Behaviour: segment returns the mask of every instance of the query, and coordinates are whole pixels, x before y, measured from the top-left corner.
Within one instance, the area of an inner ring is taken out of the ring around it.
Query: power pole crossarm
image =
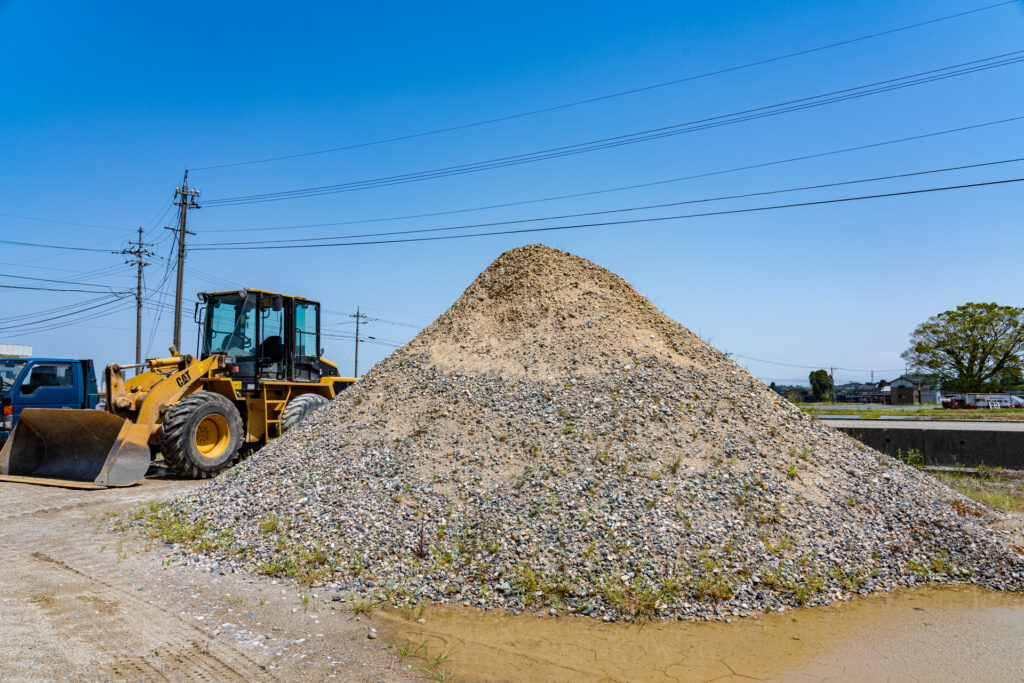
[[[176,353],[180,353],[181,345],[181,333],[183,282],[183,267],[184,267],[186,235],[190,234],[195,235],[186,229],[187,214],[188,210],[200,208],[197,202],[200,191],[188,188],[188,170],[184,174],[183,184],[175,190],[175,205],[179,206],[179,224],[177,230],[178,247],[177,264],[177,280],[175,306],[173,345]]]

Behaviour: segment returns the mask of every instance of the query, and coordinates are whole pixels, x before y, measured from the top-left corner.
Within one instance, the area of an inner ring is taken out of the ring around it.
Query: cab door
[[[318,382],[321,376],[319,360],[319,303],[296,300],[294,308],[294,333],[293,376],[295,382]]]

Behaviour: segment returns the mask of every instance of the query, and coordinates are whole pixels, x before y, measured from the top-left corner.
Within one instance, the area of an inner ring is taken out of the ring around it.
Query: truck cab
[[[58,408],[91,409],[97,406],[99,398],[94,366],[92,360],[45,358],[0,358],[0,441],[0,445],[5,442],[24,408]]]

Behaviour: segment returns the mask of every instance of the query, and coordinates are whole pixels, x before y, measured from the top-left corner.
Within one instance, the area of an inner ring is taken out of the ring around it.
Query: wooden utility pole
[[[173,344],[176,351],[180,353],[183,286],[183,271],[185,252],[186,235],[195,233],[189,232],[186,228],[187,210],[200,208],[196,200],[200,193],[199,190],[188,188],[188,170],[184,174],[183,185],[175,189],[175,205],[179,206],[179,224],[177,230],[178,247],[177,266],[177,279],[175,304]]]
[[[140,364],[142,360],[141,355],[142,339],[142,280],[143,268],[150,264],[143,259],[153,254],[145,247],[152,246],[143,242],[143,227],[138,227],[138,241],[129,249],[122,250],[122,254],[129,255],[134,258],[126,260],[127,264],[136,266],[137,276],[136,299],[136,342],[135,363]],[[140,368],[135,368],[136,374],[140,374]]]
[[[359,333],[360,321],[363,320],[367,320],[367,316],[361,314],[358,305],[356,313],[349,316],[355,318],[356,327],[355,334],[355,344],[354,377],[358,378],[358,347],[360,339]]]

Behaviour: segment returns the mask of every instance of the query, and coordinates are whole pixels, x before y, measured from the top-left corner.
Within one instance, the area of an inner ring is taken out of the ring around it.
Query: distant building
[[[33,347],[29,345],[11,344],[0,344],[0,357],[24,357],[33,355]]]
[[[940,401],[940,391],[933,387],[927,379],[914,375],[904,375],[889,383],[892,388],[892,404],[907,405],[925,403],[936,403]]]
[[[893,405],[913,405],[921,403],[921,396],[920,389],[914,386],[892,386],[892,392],[891,401]]]
[[[887,392],[876,383],[865,383],[863,384],[857,384],[847,385],[837,392],[837,401],[844,403],[886,403]]]

